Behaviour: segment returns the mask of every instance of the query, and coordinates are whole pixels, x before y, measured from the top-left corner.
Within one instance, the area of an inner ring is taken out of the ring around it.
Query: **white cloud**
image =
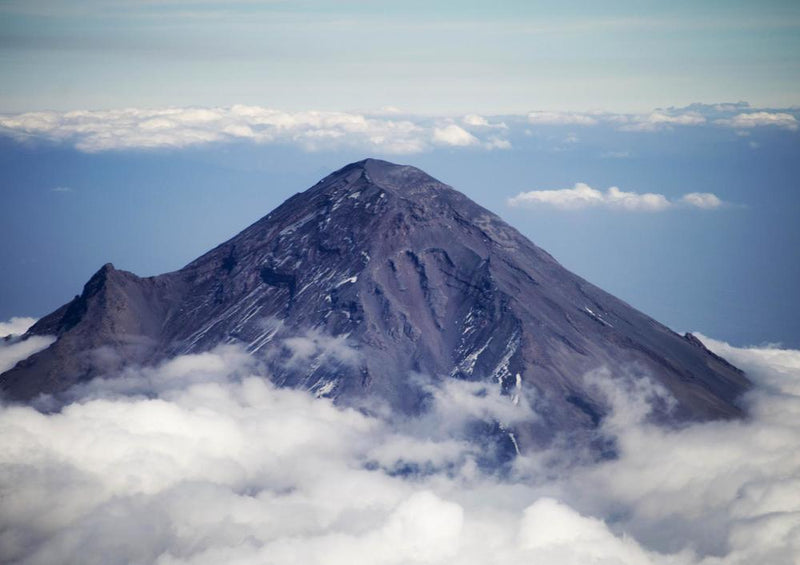
[[[261,563],[345,564],[368,561],[373,564],[598,563],[638,565],[743,565],[747,563],[795,564],[800,544],[800,351],[737,348],[702,338],[712,349],[744,368],[759,387],[746,400],[751,415],[743,421],[699,423],[667,430],[645,422],[646,399],[659,393],[656,387],[616,388],[599,372],[592,377],[611,397],[614,411],[600,429],[617,443],[617,459],[552,469],[547,463],[559,448],[524,455],[507,477],[485,474],[475,465],[476,448],[444,426],[453,413],[507,418],[517,407],[495,390],[478,391],[479,382],[445,381],[443,387],[430,384],[439,416],[425,424],[392,424],[299,391],[276,388],[262,378],[248,376],[254,361],[235,347],[176,358],[160,367],[127,371],[125,386],[114,392],[108,382],[85,386],[81,397],[56,412],[44,414],[20,405],[0,408],[0,560],[29,564],[135,562],[166,564]],[[428,468],[422,475],[402,476],[392,462],[404,456]]]
[[[442,127],[436,127],[433,131],[433,139],[436,144],[446,145],[460,147],[475,145],[479,143],[478,139],[473,135],[461,127],[454,124],[450,124]]]
[[[723,202],[714,193],[688,193],[681,197],[680,201],[689,206],[705,209],[714,209],[723,206]]]
[[[510,148],[510,141],[496,134],[518,131],[527,134],[526,126],[608,126],[627,131],[658,131],[676,126],[702,126],[708,123],[730,126],[741,131],[758,126],[771,125],[797,130],[797,121],[794,115],[785,111],[754,110],[742,114],[742,107],[692,105],[686,108],[656,110],[648,114],[620,114],[593,112],[534,111],[525,115],[507,116],[505,121],[495,121],[479,114],[467,114],[456,124],[453,119],[406,114],[392,108],[366,113],[326,111],[285,111],[258,106],[236,105],[228,107],[204,108],[181,107],[151,109],[131,108],[94,111],[81,110],[64,112],[44,111],[0,116],[0,133],[28,141],[39,139],[71,144],[80,150],[90,152],[131,149],[181,148],[214,143],[244,142],[294,145],[309,151],[349,148],[391,154],[408,154],[434,150],[437,146],[458,147],[482,147],[488,150]]]
[[[706,124],[706,118],[698,112],[693,111],[685,112],[670,112],[657,110],[647,115],[637,115],[628,117],[624,122],[620,129],[624,131],[656,131],[677,125],[682,126],[696,126]]]
[[[10,335],[22,335],[37,321],[35,318],[25,317],[13,317],[6,322],[0,322],[0,339]]]
[[[757,111],[741,112],[747,105],[728,104],[708,105],[695,104],[685,108],[657,109],[647,114],[635,114],[592,112],[573,112],[539,111],[530,112],[527,116],[528,123],[539,125],[562,126],[593,126],[605,124],[616,126],[620,131],[655,132],[679,126],[701,126],[711,123],[738,129],[748,129],[764,126],[773,126],[793,130],[798,130],[798,119],[791,113],[784,111],[761,110]]]
[[[504,130],[508,129],[507,123],[503,122],[492,123],[487,118],[477,114],[467,114],[462,120],[465,125],[475,128],[490,128]]]
[[[500,138],[495,136],[491,136],[486,142],[484,142],[483,146],[488,149],[494,149],[507,150],[512,148],[511,142],[506,139]]]
[[[17,363],[46,348],[54,342],[56,338],[45,336],[34,336],[24,340],[12,340],[6,341],[0,340],[0,374],[14,367]]]
[[[41,138],[74,144],[80,150],[90,152],[127,149],[179,148],[205,144],[238,141],[297,145],[310,151],[348,147],[394,154],[416,153],[433,149],[431,143],[462,147],[482,144],[476,136],[454,124],[438,127],[427,125],[424,120],[397,117],[395,113],[382,112],[371,115],[343,112],[324,112],[312,111],[288,112],[256,106],[235,105],[223,108],[202,108],[124,109],[99,111],[37,112],[0,116],[0,125],[7,134],[26,139]],[[497,142],[488,139],[485,145],[489,148],[497,147]],[[489,128],[504,127],[504,124],[494,125],[489,124]]]
[[[463,120],[464,123],[469,126],[480,127],[489,127],[490,125],[488,121],[485,117],[475,114],[469,114],[464,117]]]
[[[549,125],[574,125],[589,126],[596,125],[600,122],[595,116],[588,114],[567,112],[531,111],[527,116],[528,121],[532,124]]]
[[[653,193],[639,193],[623,191],[616,187],[611,187],[605,192],[595,189],[584,183],[577,183],[572,189],[543,190],[523,192],[507,200],[508,205],[514,207],[530,207],[547,206],[563,210],[576,210],[590,208],[604,208],[634,212],[657,212],[671,209],[676,205],[661,194]],[[708,209],[718,207],[722,204],[720,199],[711,193],[691,193],[682,197],[678,202],[690,206]]]
[[[798,129],[798,122],[794,115],[784,112],[779,112],[757,111],[759,112],[740,113],[730,118],[718,119],[715,123],[735,128],[743,128],[748,129],[757,127],[772,126],[788,129],[794,131]]]

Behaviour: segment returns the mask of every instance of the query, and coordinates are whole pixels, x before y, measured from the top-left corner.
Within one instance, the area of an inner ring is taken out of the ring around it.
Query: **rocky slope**
[[[105,264],[90,280],[79,297],[36,323],[29,335],[57,335],[56,343],[0,376],[0,384],[7,398],[25,401],[42,394],[60,394],[77,382],[112,373],[127,364],[153,364],[177,354],[203,351],[224,343],[238,343],[262,359],[277,384],[304,388],[346,403],[375,398],[406,414],[418,412],[426,399],[415,374],[434,380],[448,378],[479,380],[501,388],[511,399],[525,397],[539,414],[537,421],[517,428],[513,439],[524,446],[563,431],[593,429],[609,408],[602,394],[583,379],[586,373],[605,366],[611,378],[625,378],[629,383],[648,376],[664,387],[677,402],[671,411],[662,405],[656,417],[671,421],[737,417],[742,413],[734,401],[750,384],[740,371],[712,353],[691,336],[681,336],[572,273],[492,213],[416,168],[371,159],[346,166],[289,200],[262,219],[177,272],[143,279]]]

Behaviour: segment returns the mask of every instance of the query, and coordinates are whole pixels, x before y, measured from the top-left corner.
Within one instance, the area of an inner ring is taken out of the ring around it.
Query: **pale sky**
[[[517,113],[536,109],[641,112],[657,107],[682,106],[695,102],[746,101],[763,108],[800,105],[800,2],[746,2],[731,0],[660,2],[634,1],[600,2],[508,1],[504,2],[340,1],[249,1],[229,2],[166,0],[88,0],[72,2],[45,0],[1,0],[0,5],[0,112],[144,107],[255,104],[290,110],[376,110],[387,105],[418,113]]]

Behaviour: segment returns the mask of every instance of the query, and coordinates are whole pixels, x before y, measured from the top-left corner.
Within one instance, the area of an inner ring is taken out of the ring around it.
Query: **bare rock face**
[[[651,378],[675,397],[674,408],[655,414],[665,422],[737,417],[741,413],[734,400],[750,386],[743,374],[689,335],[683,337],[570,272],[494,214],[416,168],[370,159],[346,166],[285,203],[236,236],[176,272],[144,279],[106,265],[91,278],[78,298],[36,323],[30,335],[57,335],[56,343],[0,376],[0,385],[8,398],[25,401],[43,393],[58,394],[74,384],[131,364],[153,364],[178,354],[204,351],[224,343],[242,343],[252,354],[263,357],[274,380],[281,385],[303,388],[348,403],[375,398],[402,412],[414,414],[426,399],[413,375],[486,381],[512,397],[525,395],[540,417],[516,430],[516,440],[523,446],[541,441],[560,431],[592,430],[609,409],[604,397],[585,382],[584,375],[603,366],[612,377]],[[306,350],[299,354],[293,340],[302,337]]]

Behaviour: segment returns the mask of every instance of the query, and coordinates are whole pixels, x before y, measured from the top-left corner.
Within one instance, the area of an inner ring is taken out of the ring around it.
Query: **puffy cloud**
[[[466,130],[455,124],[452,124],[441,127],[436,127],[433,131],[433,139],[435,143],[443,145],[462,147],[474,145],[479,143],[478,139]]]
[[[723,203],[714,193],[689,193],[681,197],[680,201],[690,206],[706,209],[712,209],[721,207]]]
[[[464,116],[462,121],[466,126],[477,128],[491,128],[504,130],[508,129],[507,123],[503,122],[492,123],[486,118],[477,114],[471,114]]]
[[[254,360],[235,346],[177,358],[157,368],[129,369],[116,389],[109,381],[89,383],[73,401],[56,412],[42,413],[25,406],[0,406],[0,560],[31,564],[61,562],[145,562],[162,564],[265,563],[341,564],[367,561],[378,564],[586,563],[704,565],[795,564],[800,545],[800,352],[773,348],[740,349],[702,337],[709,347],[745,369],[758,387],[745,399],[750,415],[746,420],[700,423],[668,430],[646,422],[647,401],[664,393],[644,381],[637,387],[618,386],[602,370],[586,377],[608,395],[614,410],[599,430],[618,444],[618,458],[553,468],[548,463],[560,447],[524,454],[506,476],[482,472],[476,465],[477,447],[456,435],[465,415],[511,420],[529,410],[484,384],[452,380],[425,382],[435,401],[428,421],[394,422],[336,405],[302,391],[277,388],[261,377],[252,376]],[[396,462],[414,461],[425,472],[408,475]]]
[[[623,191],[616,187],[611,187],[605,192],[595,189],[584,183],[577,183],[572,189],[543,190],[523,192],[507,200],[508,205],[514,207],[525,207],[548,206],[564,210],[575,210],[589,208],[606,208],[634,212],[658,212],[673,208],[676,204],[667,199],[664,195],[653,193],[639,193]],[[716,195],[709,193],[691,193],[685,195],[678,200],[680,204],[692,207],[708,209],[721,207],[722,202]]]
[[[536,111],[524,115],[508,116],[501,122],[476,114],[465,115],[457,124],[453,119],[406,114],[392,108],[368,113],[321,111],[285,111],[258,106],[235,105],[228,107],[204,108],[163,108],[149,109],[131,108],[94,111],[81,110],[64,112],[44,111],[0,116],[0,133],[29,141],[39,139],[71,144],[80,150],[90,152],[131,149],[181,148],[213,143],[245,142],[295,145],[309,151],[349,148],[392,154],[410,154],[432,150],[438,146],[457,147],[481,147],[489,150],[510,148],[510,141],[495,134],[522,131],[530,125],[560,127],[601,125],[627,131],[658,131],[676,126],[701,126],[712,123],[744,130],[763,125],[774,125],[793,130],[797,129],[797,118],[788,111],[757,110],[737,105],[694,105],[684,108],[659,109],[647,114],[621,114],[617,113]]]
[[[80,150],[90,152],[126,149],[179,148],[204,144],[240,141],[297,145],[309,151],[347,147],[397,154],[416,153],[432,149],[431,143],[461,147],[481,144],[477,137],[455,124],[438,127],[431,126],[421,119],[402,118],[393,113],[380,112],[373,115],[339,112],[302,111],[288,112],[256,106],[235,105],[223,108],[201,108],[125,109],[100,111],[38,112],[0,116],[0,125],[6,134],[25,139],[42,138],[74,144]],[[489,128],[504,127],[504,124],[492,125],[486,122]]]
[[[798,122],[795,116],[789,113],[783,112],[777,112],[759,111],[755,112],[740,113],[730,118],[718,119],[715,123],[731,127],[748,129],[757,127],[772,126],[788,129],[794,131],[798,130]]]
[[[476,127],[489,127],[490,125],[488,121],[485,117],[475,114],[469,114],[464,117],[463,121],[466,125]]]
[[[28,329],[37,321],[35,318],[25,317],[13,317],[6,322],[0,322],[0,339],[11,335],[21,335],[27,332]]]

